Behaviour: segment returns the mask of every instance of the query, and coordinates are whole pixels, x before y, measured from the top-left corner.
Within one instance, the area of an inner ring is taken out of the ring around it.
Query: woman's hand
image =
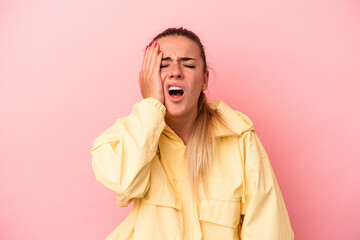
[[[149,97],[153,97],[155,98],[164,104],[164,97],[163,82],[160,73],[160,66],[162,57],[162,53],[159,49],[159,45],[154,40],[150,45],[146,47],[141,71],[139,74],[139,84],[141,92],[144,99]]]

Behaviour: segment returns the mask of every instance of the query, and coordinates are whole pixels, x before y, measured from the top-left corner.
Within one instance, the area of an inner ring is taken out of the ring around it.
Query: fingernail
[[[150,45],[151,47],[152,45],[154,41],[155,40],[153,40]]]
[[[161,50],[159,50],[158,55],[161,53]]]
[[[147,45],[145,50],[147,50],[149,46]]]
[[[157,45],[157,43],[155,43],[154,47],[158,46]]]

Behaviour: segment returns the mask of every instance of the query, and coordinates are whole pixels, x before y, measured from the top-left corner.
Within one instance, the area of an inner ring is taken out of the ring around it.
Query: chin
[[[185,111],[184,112],[184,107],[182,106],[177,106],[173,104],[167,104],[165,103],[167,114],[171,116],[178,117],[184,115]]]
[[[194,106],[190,105],[185,101],[183,101],[179,103],[174,103],[170,101],[168,104],[165,99],[166,114],[169,116],[177,118],[178,117],[183,117],[188,116],[190,117],[194,111],[197,112],[197,104],[194,104]]]

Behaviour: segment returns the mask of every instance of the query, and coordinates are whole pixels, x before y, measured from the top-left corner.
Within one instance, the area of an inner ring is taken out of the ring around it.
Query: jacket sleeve
[[[246,202],[243,206],[243,212],[244,214],[240,234],[242,240],[256,240],[260,239],[269,240],[294,240],[294,235],[284,201],[278,184],[267,154],[264,148],[254,130],[251,130],[244,136],[242,144],[244,154],[245,166],[246,198]]]
[[[140,198],[145,195],[149,187],[150,167],[150,163],[156,153],[159,139],[162,132],[166,125],[164,117],[166,110],[164,105],[156,99],[150,97],[143,100],[133,106],[131,114],[124,118],[118,118],[113,125],[104,131],[94,140],[91,152],[92,158],[92,166],[97,180],[116,194],[119,206],[126,206],[131,202],[133,198]]]

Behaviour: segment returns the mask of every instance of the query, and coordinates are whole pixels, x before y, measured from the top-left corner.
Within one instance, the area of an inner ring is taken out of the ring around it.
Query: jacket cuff
[[[165,116],[166,110],[166,108],[163,103],[162,103],[158,100],[157,99],[152,97],[148,97],[148,98],[141,100],[144,101],[148,102],[152,104],[162,112],[163,116]]]

